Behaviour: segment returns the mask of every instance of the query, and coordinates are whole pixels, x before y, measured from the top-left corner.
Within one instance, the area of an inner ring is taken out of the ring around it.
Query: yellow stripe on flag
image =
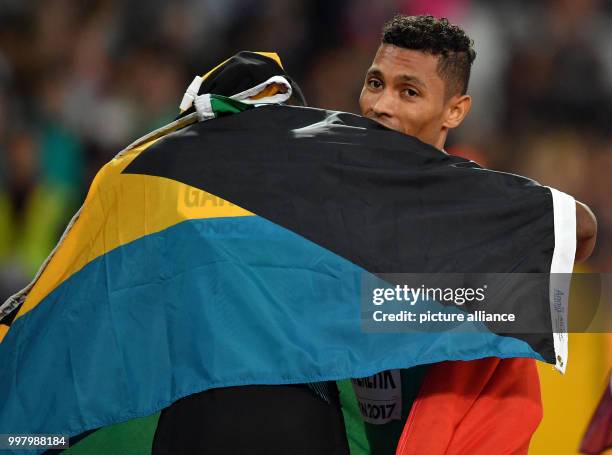
[[[6,335],[9,329],[9,327],[5,325],[1,324],[0,325],[0,343]]]
[[[104,166],[94,180],[85,201],[81,214],[32,289],[16,317],[21,317],[33,308],[62,283],[90,262],[114,249],[147,235],[161,231],[186,220],[193,219],[246,216],[253,216],[251,212],[211,194],[170,179],[153,176],[125,174],[120,174],[135,158],[158,139],[154,139],[135,148]]]

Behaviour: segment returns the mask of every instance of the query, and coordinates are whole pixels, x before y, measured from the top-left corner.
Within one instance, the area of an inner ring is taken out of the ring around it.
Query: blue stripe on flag
[[[52,292],[36,308],[17,320],[0,347],[0,433],[79,434],[83,431],[155,413],[180,398],[209,388],[250,384],[278,384],[317,382],[372,375],[380,371],[451,359],[468,360],[490,356],[542,358],[523,341],[490,333],[365,333],[361,331],[359,293],[362,268],[288,230],[258,216],[189,220],[163,231],[136,240],[94,260]]]

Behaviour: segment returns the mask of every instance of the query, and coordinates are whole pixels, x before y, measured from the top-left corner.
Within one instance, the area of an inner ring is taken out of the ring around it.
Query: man
[[[365,418],[365,428],[372,454],[395,453],[400,436],[404,431],[397,453],[455,453],[489,453],[500,445],[526,454],[531,435],[538,425],[541,415],[538,377],[533,360],[512,360],[484,359],[470,362],[448,362],[387,373],[396,379],[392,388],[382,388],[374,398],[392,403],[402,409],[401,418],[394,420]],[[384,25],[382,42],[366,75],[359,102],[362,115],[396,131],[413,136],[445,153],[444,148],[449,130],[458,127],[469,113],[472,101],[467,92],[471,66],[476,56],[472,41],[463,30],[444,19],[437,19],[430,16],[397,16]],[[589,258],[594,246],[596,233],[596,219],[586,205],[576,202],[577,234],[576,262]],[[491,425],[491,416],[496,432],[485,435],[476,443],[458,439],[462,422],[475,428]],[[362,409],[373,397],[371,387],[378,382],[371,380],[367,391],[363,380],[353,380],[353,386]],[[419,402],[419,416],[411,415],[412,432],[405,424],[414,402]],[[486,395],[497,408],[490,414],[492,407],[480,411],[479,405]],[[426,430],[435,419],[436,435]],[[496,396],[494,391],[505,389],[505,394]],[[440,414],[445,414],[446,420],[439,418]],[[502,427],[503,421],[512,427]],[[432,413],[424,412],[430,406]]]
[[[154,453],[295,453],[347,454],[343,420],[333,382],[321,390],[320,383],[433,361],[429,338],[404,334],[372,335],[363,331],[356,304],[362,292],[359,278],[391,270],[443,271],[448,263],[460,270],[550,270],[550,255],[558,251],[555,207],[551,200],[564,199],[563,214],[574,216],[574,199],[536,185],[527,179],[482,170],[463,159],[448,156],[412,137],[397,134],[368,119],[350,114],[274,105],[289,98],[291,84],[281,76],[281,63],[267,56],[241,59],[257,68],[274,62],[272,72],[240,89],[244,72],[233,79],[223,71],[233,66],[229,60],[188,88],[184,102],[185,116],[135,142],[102,169],[79,213],[34,283],[0,306],[0,317],[20,310],[0,344],[0,359],[8,369],[1,376],[0,424],[12,433],[52,432],[74,436],[96,427],[155,412],[173,403],[160,417],[153,448]],[[476,348],[444,334],[435,348],[437,360],[494,356],[558,358],[548,331],[535,345],[488,332]],[[444,217],[415,223],[422,201],[443,198]],[[499,259],[477,235],[487,229],[499,234]],[[225,100],[212,85],[217,70],[232,86]],[[428,440],[438,439],[449,424],[426,427]],[[58,378],[54,394],[42,383],[52,369]],[[373,89],[385,88],[387,67],[381,67],[381,85],[370,83]],[[465,223],[464,235],[451,238],[456,223]],[[558,242],[574,254],[574,228],[568,242]],[[540,309],[549,310],[548,294],[539,299]],[[215,199],[214,205],[193,203],[193,190],[200,201]],[[490,371],[470,380],[497,376],[497,366]],[[375,118],[394,120],[392,110]],[[466,375],[448,375],[453,385]],[[418,185],[429,187],[421,193],[408,190]],[[493,205],[482,187],[495,194]],[[462,198],[454,197],[457,187],[465,191]],[[482,202],[481,210],[474,211],[474,201]],[[100,364],[91,376],[91,362]],[[489,339],[499,348],[489,349]]]
[[[471,67],[476,55],[471,41],[463,30],[444,19],[437,20],[431,16],[397,16],[384,26],[382,42],[366,75],[360,98],[361,114],[401,133],[413,136],[443,151],[449,130],[458,127],[469,113],[472,101],[467,91]],[[577,233],[578,247],[576,255],[576,262],[585,261],[592,252],[595,244],[597,224],[594,215],[586,205],[577,202]]]
[[[471,41],[463,31],[444,20],[437,20],[431,17],[400,17],[394,19],[385,26],[382,43],[366,76],[360,100],[363,115],[387,127],[412,136],[443,151],[448,131],[460,125],[470,110],[471,98],[466,94],[471,64],[475,57]],[[187,448],[198,444],[198,427],[203,426],[209,430],[203,442],[211,446],[222,446],[228,426],[251,427],[237,422],[246,416],[239,409],[257,410],[258,414],[249,413],[248,419],[267,423],[256,428],[246,439],[251,450],[269,450],[273,443],[279,447],[289,447],[299,434],[302,441],[293,451],[328,453],[346,453],[347,447],[338,433],[343,432],[343,425],[337,411],[337,399],[333,386],[328,384],[323,399],[305,386],[252,386],[211,390],[179,401],[162,413],[154,447],[155,453],[171,453],[180,442]],[[422,384],[438,384],[432,378],[437,371],[424,366],[407,370],[391,372],[391,380],[398,379],[402,384],[402,419],[384,423],[366,422],[366,428],[372,453],[394,453],[414,400],[423,395]],[[441,374],[456,378],[455,383],[459,384],[467,377],[470,385],[482,381],[482,387],[495,383],[495,376],[509,371],[517,375],[530,376],[532,380],[525,389],[533,395],[532,381],[538,379],[532,361],[509,361],[508,367],[498,368],[497,364],[486,359],[482,361],[442,364]],[[594,220],[587,209],[579,204],[580,250],[578,257],[587,257],[592,249],[594,240]],[[451,395],[459,393],[465,398],[469,390],[446,389]],[[540,419],[537,414],[528,432],[529,436]],[[470,365],[468,370],[455,368],[459,364]],[[436,431],[438,437],[445,429],[439,425]],[[469,391],[477,399],[480,389]],[[205,420],[201,415],[201,409],[208,409]],[[292,402],[289,413],[284,407],[287,402]],[[355,380],[355,390],[359,396],[359,382]],[[184,422],[191,422],[195,427],[187,428]],[[481,374],[485,370],[490,371],[489,376]],[[417,447],[420,441],[416,442],[410,446]],[[447,427],[457,424],[449,421]],[[212,437],[220,440],[213,444]]]
[[[161,412],[153,443],[152,454],[159,455],[183,453],[264,454],[276,453],[273,448],[295,454],[323,453],[345,455],[349,450],[336,386],[333,381],[304,384],[271,385],[251,385],[213,389],[183,398]],[[281,75],[290,82],[293,95],[287,104],[306,105],[306,101],[299,87],[283,69],[278,58],[264,53],[241,52],[227,60],[207,74],[198,89],[200,93],[212,93],[229,96],[246,90],[273,76]],[[195,108],[191,107],[180,114],[179,119],[194,112]],[[286,90],[273,83],[272,90]],[[227,432],[240,435],[230,440]]]

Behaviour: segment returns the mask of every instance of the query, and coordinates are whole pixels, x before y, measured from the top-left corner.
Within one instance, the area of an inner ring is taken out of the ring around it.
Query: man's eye
[[[410,97],[414,97],[419,96],[419,94],[416,90],[409,88],[403,90],[403,94],[406,96]]]
[[[382,86],[382,82],[376,79],[370,79],[368,82],[368,86],[373,89],[380,89]]]

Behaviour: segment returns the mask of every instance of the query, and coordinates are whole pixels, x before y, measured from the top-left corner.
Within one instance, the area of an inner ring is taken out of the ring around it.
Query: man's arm
[[[590,257],[595,245],[597,230],[597,222],[595,216],[588,206],[576,200],[576,227],[577,245],[575,258],[575,262],[581,262]]]

